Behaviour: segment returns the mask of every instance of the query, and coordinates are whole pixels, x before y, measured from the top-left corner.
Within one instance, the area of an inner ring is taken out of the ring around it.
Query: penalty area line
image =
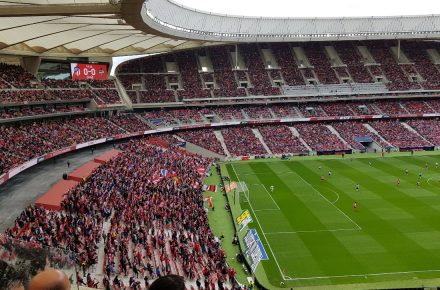
[[[263,236],[267,243],[267,245],[272,255],[277,266],[281,276],[283,280],[286,280],[286,278],[276,257],[274,252],[271,247],[267,237],[266,236],[261,225],[259,221],[258,216],[254,210],[251,202],[249,200],[249,206],[261,231],[262,231]],[[237,173],[233,164],[231,164],[231,166],[239,182],[241,182],[241,181]]]
[[[377,276],[398,275],[407,274],[428,273],[436,272],[440,272],[440,269],[436,269],[434,270],[405,271],[397,272],[388,272],[378,273],[354,274],[344,275],[324,276],[308,277],[290,278],[290,279],[286,277],[287,278],[283,280],[292,280],[290,281],[299,280],[315,280],[322,279],[341,278],[354,277],[358,277],[373,276],[371,277]]]
[[[362,229],[356,228],[342,228],[338,229],[332,229],[314,230],[307,230],[295,231],[277,232],[265,232],[266,235],[272,235],[289,234],[308,233],[328,232],[349,231],[359,231]]]

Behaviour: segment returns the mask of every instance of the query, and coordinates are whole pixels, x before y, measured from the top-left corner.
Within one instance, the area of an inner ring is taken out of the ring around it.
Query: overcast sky
[[[440,14],[440,0],[420,0],[416,1],[404,0],[361,0],[316,0],[312,1],[302,0],[297,1],[293,0],[272,0],[268,1],[256,0],[222,0],[218,1],[208,0],[173,0],[184,5],[206,11],[234,15],[257,16],[282,17],[313,17],[374,16],[418,15],[429,14]]]

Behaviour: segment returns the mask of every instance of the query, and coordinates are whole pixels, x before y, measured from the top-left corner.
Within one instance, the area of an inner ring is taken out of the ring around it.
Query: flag
[[[205,201],[207,201],[211,209],[213,209],[214,205],[213,207],[213,204],[211,196],[207,196],[205,199]]]
[[[161,169],[161,171],[160,171],[162,176],[165,177],[167,176],[168,172],[168,170],[166,169]]]
[[[209,186],[208,190],[212,192],[217,192],[217,186],[215,185],[209,185]]]
[[[156,174],[154,175],[153,176],[153,183],[156,184],[161,180],[161,176],[160,176]]]
[[[198,181],[194,181],[192,184],[193,188],[198,189],[200,188],[200,183]]]
[[[199,174],[200,175],[204,175],[206,171],[206,169],[202,167],[199,167],[197,170],[197,171]]]
[[[231,184],[226,184],[225,186],[226,192],[229,192],[236,188],[237,186],[236,182],[235,181],[233,182],[229,183]]]

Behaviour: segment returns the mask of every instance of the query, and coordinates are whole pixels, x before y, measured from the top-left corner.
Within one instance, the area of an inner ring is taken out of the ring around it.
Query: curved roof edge
[[[146,31],[153,31],[159,34],[185,39],[226,42],[272,42],[295,41],[324,41],[347,40],[386,39],[401,39],[440,38],[440,15],[401,16],[379,17],[305,18],[280,18],[233,16],[212,13],[189,8],[170,0],[147,0],[143,3],[139,0],[123,2],[138,2],[134,5],[141,9],[141,20],[138,15],[135,21],[139,29]],[[129,18],[123,17],[129,22]]]

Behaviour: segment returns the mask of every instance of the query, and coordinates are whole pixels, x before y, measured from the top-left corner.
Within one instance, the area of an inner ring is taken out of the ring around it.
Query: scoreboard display
[[[73,80],[106,80],[108,75],[107,66],[106,64],[100,64],[80,63],[71,63],[71,76]]]

